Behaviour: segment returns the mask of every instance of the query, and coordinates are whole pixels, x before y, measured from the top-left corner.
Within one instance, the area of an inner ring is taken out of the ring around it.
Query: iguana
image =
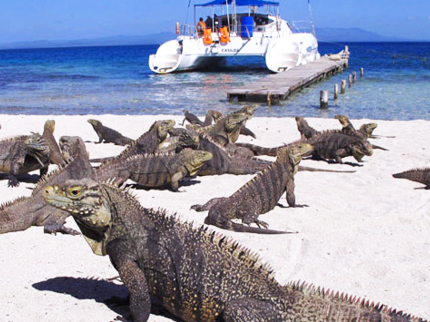
[[[124,150],[120,154],[121,157],[126,158],[133,155],[140,154],[148,154],[155,153],[163,142],[168,136],[168,131],[173,128],[175,124],[175,120],[160,120],[153,123],[148,131],[143,134]],[[103,162],[108,160],[113,157],[106,157],[108,158],[92,159],[89,161],[93,162]]]
[[[55,121],[53,120],[47,120],[44,125],[43,137],[45,141],[49,148],[49,158],[51,163],[59,165],[63,164],[66,160],[60,150],[59,146],[56,141],[53,132],[54,134],[55,128]]]
[[[271,162],[266,160],[230,155],[224,147],[216,142],[209,136],[203,133],[197,136],[198,145],[196,149],[203,151],[209,151],[212,155],[212,159],[205,163],[199,170],[197,174],[200,176],[213,175],[219,175],[227,173],[236,175],[247,174],[254,174],[270,166]],[[178,143],[177,151],[194,145],[196,139],[190,134],[188,135],[183,135]]]
[[[285,148],[279,151],[276,161],[271,166],[260,173],[229,197],[216,198],[209,200],[205,205],[193,205],[191,208],[197,211],[201,211],[210,210],[205,220],[205,224],[210,224],[225,229],[241,232],[265,233],[269,234],[280,233],[286,233],[281,231],[268,230],[268,224],[258,219],[258,216],[271,210],[277,205],[282,195],[286,192],[286,198],[290,207],[296,207],[294,189],[294,175],[298,169],[298,165],[304,154],[308,153],[312,150],[312,146],[307,144],[300,144]],[[235,218],[241,219],[243,223],[249,225],[253,223],[257,224],[258,228],[251,227],[236,223],[231,220]],[[262,230],[261,226],[267,228]]]
[[[430,189],[430,168],[416,168],[418,169],[413,169],[409,170],[399,173],[393,174],[394,179],[395,178],[400,178],[407,179],[412,181],[421,183],[425,185],[425,189],[428,190]]]
[[[211,126],[213,121],[216,123],[224,117],[222,113],[218,111],[210,109],[206,114],[205,121],[201,121],[197,116],[191,113],[187,110],[183,110],[185,118],[181,124],[184,125],[186,119],[190,124],[197,125],[200,127],[206,127]],[[248,115],[248,119],[252,117],[255,110],[259,107],[251,105],[248,105],[231,113],[244,113]],[[251,136],[254,138],[256,138],[255,134],[250,130],[243,125],[240,129],[240,134]]]
[[[136,155],[126,158],[118,157],[105,162],[101,166],[96,169],[96,179],[99,181],[105,181],[114,177],[119,184],[129,179],[146,188],[156,188],[167,187],[174,191],[178,191],[179,185],[179,181],[188,176],[194,176],[203,164],[212,158],[212,153],[187,149],[177,153],[145,155]]]
[[[363,138],[357,135],[350,135],[342,133],[338,131],[324,131],[319,134],[305,141],[307,143],[313,146],[312,158],[318,160],[327,160],[325,161],[333,160],[338,163],[342,163],[342,158],[352,156],[358,161],[360,162],[363,156],[371,156],[373,153],[372,145]]]
[[[373,131],[377,126],[377,125],[378,124],[374,123],[363,124],[358,131],[354,128],[354,127],[347,116],[343,115],[336,115],[335,118],[337,118],[343,126],[341,130],[342,133],[350,135],[357,135],[362,137],[366,139],[370,138]],[[388,149],[372,144],[372,148],[374,149],[378,149],[386,151],[388,151]]]
[[[115,145],[119,145],[124,146],[132,144],[133,140],[129,138],[122,135],[122,134],[115,130],[105,126],[99,121],[94,119],[91,119],[87,120],[92,126],[97,134],[99,138],[99,141],[95,143],[103,143],[101,142],[110,143],[114,143]]]
[[[45,200],[56,208],[68,210],[76,221],[93,252],[98,255],[107,255],[130,293],[129,304],[132,322],[147,322],[151,309],[151,301],[160,304],[178,319],[189,322],[242,321],[264,322],[271,321],[380,321],[399,322],[403,321],[424,322],[423,320],[379,304],[370,304],[364,300],[307,285],[303,283],[292,282],[282,286],[275,280],[273,270],[248,249],[220,233],[212,232],[206,227],[196,227],[179,219],[177,215],[167,215],[165,210],[146,209],[130,193],[108,183],[101,183],[88,179],[72,180],[60,185],[49,186],[44,189]]]
[[[195,115],[189,112],[188,110],[184,109],[183,112],[185,117],[181,125],[184,125],[185,121],[187,121],[192,124],[198,125],[203,127],[204,126],[205,126],[203,121],[202,121]]]
[[[47,205],[42,196],[42,191],[46,185],[58,184],[64,182],[69,179],[75,179],[88,178],[93,176],[93,169],[88,160],[88,154],[85,148],[84,142],[80,139],[80,144],[76,147],[79,151],[72,160],[46,175],[38,182],[30,197],[21,197],[9,202],[3,204],[0,208],[0,233],[5,233],[25,230],[33,226],[44,226],[45,233],[54,233],[59,232],[67,234],[78,234],[75,230],[68,228],[64,226],[65,221],[69,214],[68,212],[57,209]]]
[[[39,169],[41,176],[47,173],[49,164],[49,147],[41,135],[34,133],[30,135],[25,135],[8,138],[0,141],[0,172],[6,174],[5,176],[8,180],[8,187],[15,187],[19,185],[19,181],[16,177],[17,175],[27,173]]]

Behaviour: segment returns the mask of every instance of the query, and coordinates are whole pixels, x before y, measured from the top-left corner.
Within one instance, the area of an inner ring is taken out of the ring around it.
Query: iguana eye
[[[67,193],[70,197],[76,197],[80,196],[82,190],[80,186],[76,186],[68,188]]]

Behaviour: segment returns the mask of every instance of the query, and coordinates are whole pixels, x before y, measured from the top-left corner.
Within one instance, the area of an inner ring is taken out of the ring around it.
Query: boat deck
[[[290,94],[326,77],[342,71],[344,67],[348,67],[349,51],[343,51],[338,54],[332,55],[326,55],[313,62],[293,68],[285,72],[270,75],[262,78],[253,83],[248,84],[245,86],[228,90],[227,97],[230,102],[234,101],[267,102],[269,104],[277,104],[281,100],[286,100]]]

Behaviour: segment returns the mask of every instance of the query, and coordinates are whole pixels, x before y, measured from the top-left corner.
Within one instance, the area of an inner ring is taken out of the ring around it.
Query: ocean
[[[148,56],[156,52],[157,45],[143,46],[89,47],[41,49],[0,50],[0,114],[76,115],[83,114],[116,114],[120,115],[157,114],[167,114],[182,115],[184,108],[197,115],[204,115],[208,109],[216,109],[225,113],[241,107],[243,103],[228,102],[226,92],[228,88],[246,84],[269,74],[263,58],[238,58],[229,60],[227,66],[211,71],[158,75],[151,72],[148,66]],[[337,114],[344,114],[353,119],[367,118],[385,120],[412,120],[419,119],[430,120],[430,43],[319,43],[320,54],[339,53],[347,44],[351,53],[348,68],[341,73],[314,84],[291,96],[279,105],[267,107],[264,103],[257,111],[255,116],[284,117],[332,117]],[[357,75],[357,82],[335,101],[332,99],[333,87],[355,71]],[[321,90],[330,90],[329,108],[324,110],[319,109],[319,94]],[[359,76],[360,67],[364,69],[364,77]]]

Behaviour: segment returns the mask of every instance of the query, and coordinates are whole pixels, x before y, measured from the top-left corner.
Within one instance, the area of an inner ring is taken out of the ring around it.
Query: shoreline
[[[298,172],[295,177],[296,203],[309,205],[304,208],[276,208],[260,217],[273,229],[298,231],[298,233],[275,236],[237,233],[211,227],[258,253],[263,261],[271,265],[280,284],[299,280],[317,286],[381,303],[406,313],[430,320],[430,309],[427,302],[430,290],[430,241],[426,228],[430,226],[430,192],[423,189],[424,185],[403,179],[393,179],[391,174],[415,168],[430,166],[430,139],[428,132],[430,121],[391,121],[360,119],[350,119],[357,129],[364,123],[375,122],[379,125],[373,133],[384,137],[368,140],[390,151],[375,150],[371,157],[364,157],[362,167],[326,163],[321,161],[303,160],[301,165],[322,169],[343,170],[357,170],[353,173]],[[57,321],[61,315],[64,321],[109,321],[122,312],[108,307],[101,301],[114,295],[125,296],[124,287],[104,280],[118,275],[107,257],[95,256],[81,236],[45,235],[42,227],[33,227],[25,231],[0,235],[0,274],[3,278],[0,319],[14,322],[40,319],[44,321]],[[43,133],[44,121],[54,119],[57,125],[54,134],[57,140],[63,135],[79,135],[85,140],[91,158],[117,155],[124,147],[107,144],[94,144],[98,137],[87,119],[93,118],[133,139],[146,132],[154,121],[162,119],[175,119],[177,126],[185,118],[180,115],[73,115],[2,115],[0,134],[2,138],[33,132]],[[196,226],[202,224],[207,212],[199,213],[189,209],[192,204],[203,203],[214,197],[230,195],[253,177],[252,175],[196,177],[176,193],[166,190],[134,190],[144,207],[165,208],[171,213],[177,212],[184,221],[193,221]],[[257,135],[257,139],[241,136],[239,141],[270,147],[294,141],[300,138],[294,118],[253,117],[246,125]],[[7,188],[7,180],[0,180],[0,202],[4,203],[20,196],[29,196],[35,184],[22,182],[18,188]],[[308,124],[318,130],[342,128],[337,120],[306,117]],[[171,321],[163,317],[152,315],[148,321]],[[78,229],[73,220],[69,217],[66,226]],[[279,202],[286,206],[285,195]]]

